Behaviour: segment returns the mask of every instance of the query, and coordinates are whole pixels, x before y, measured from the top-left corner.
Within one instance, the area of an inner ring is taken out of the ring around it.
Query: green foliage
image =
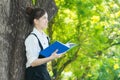
[[[56,61],[56,65],[52,68],[57,68],[57,72],[61,74],[59,78],[55,79],[58,80],[107,80],[119,80],[120,78],[120,62],[119,64],[120,58],[120,31],[120,23],[119,25],[120,17],[120,2],[116,0],[67,0],[55,0],[56,3],[59,9],[59,10],[53,21],[52,30],[52,37],[52,41],[58,40],[64,43],[68,41],[78,44],[78,46],[69,51],[61,58],[57,60]],[[71,73],[70,75],[66,77],[66,74]],[[68,61],[67,65],[65,63]]]
[[[35,5],[36,4],[36,0],[32,0],[32,4]]]

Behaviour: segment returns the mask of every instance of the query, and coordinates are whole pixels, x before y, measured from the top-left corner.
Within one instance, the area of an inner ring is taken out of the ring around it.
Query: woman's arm
[[[46,58],[38,59],[34,60],[31,64],[32,67],[34,67],[45,63],[53,60],[56,58],[60,58],[62,54],[57,54],[58,49],[57,51],[56,49],[55,53],[54,51],[51,56]]]

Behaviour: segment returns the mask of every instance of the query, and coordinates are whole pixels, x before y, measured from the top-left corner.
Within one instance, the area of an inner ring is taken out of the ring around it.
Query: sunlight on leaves
[[[115,70],[119,69],[119,64],[114,64],[114,70]]]
[[[100,16],[92,16],[91,19],[92,21],[91,22],[92,24],[96,23],[100,21]]]

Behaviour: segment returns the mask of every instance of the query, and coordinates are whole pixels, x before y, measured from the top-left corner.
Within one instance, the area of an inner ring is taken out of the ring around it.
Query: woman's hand
[[[60,58],[64,53],[57,54],[58,50],[55,50],[50,57],[53,59],[58,58]]]

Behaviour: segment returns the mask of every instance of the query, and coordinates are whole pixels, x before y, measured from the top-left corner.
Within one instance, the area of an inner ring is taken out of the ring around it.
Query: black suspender
[[[38,40],[39,45],[41,49],[42,51],[43,49],[43,47],[40,41],[35,33],[30,33],[33,34]],[[50,41],[48,36],[47,38],[49,46],[50,45]]]
[[[48,43],[50,46],[50,39],[51,38],[47,37]]]

